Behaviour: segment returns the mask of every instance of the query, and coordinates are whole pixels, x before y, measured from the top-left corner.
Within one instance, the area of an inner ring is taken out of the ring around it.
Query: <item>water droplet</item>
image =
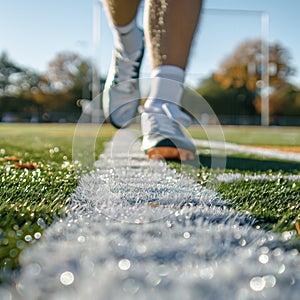
[[[87,240],[86,239],[85,237],[81,235],[81,236],[78,237],[77,240],[79,243],[83,243]]]
[[[136,249],[139,254],[142,254],[146,252],[147,251],[147,247],[144,245],[137,245]]]
[[[138,292],[139,288],[139,287],[137,283],[134,279],[128,279],[124,282],[123,287],[124,292],[127,292],[131,294],[136,294]]]
[[[258,259],[261,264],[265,264],[268,263],[269,259],[268,255],[264,254],[261,254]]]
[[[265,254],[269,253],[269,248],[265,246],[261,248],[261,253]]]
[[[286,269],[284,264],[283,264],[279,267],[278,272],[278,274],[281,274],[285,272],[285,268]]]
[[[129,270],[130,266],[131,268],[131,264],[130,260],[126,259],[121,259],[118,264],[118,266],[120,269],[121,270],[125,271]]]
[[[17,248],[19,249],[23,249],[24,248],[26,243],[22,240],[18,240],[16,243]]]
[[[26,235],[24,238],[25,241],[27,242],[31,242],[32,240],[32,239],[31,235]]]
[[[255,291],[262,291],[265,287],[265,280],[262,278],[258,276],[257,277],[253,277],[250,282],[250,288]]]
[[[168,228],[172,228],[173,226],[171,222],[172,221],[167,220],[166,223],[166,224]]]
[[[1,244],[5,246],[7,246],[9,244],[9,240],[5,238],[3,240],[2,238]]]
[[[37,240],[41,238],[41,233],[40,232],[36,232],[34,235],[34,238]]]
[[[18,250],[14,248],[15,249],[11,249],[9,252],[10,257],[14,258],[15,257],[17,256],[19,252],[18,251]]]
[[[191,234],[188,232],[184,232],[183,237],[186,239],[190,238]]]
[[[35,276],[33,277],[39,276],[39,275],[41,271],[41,266],[37,263],[33,263],[31,264],[27,267],[27,271],[29,276]]]
[[[37,223],[41,228],[45,228],[46,226],[45,221],[41,218],[40,217],[37,221]]]
[[[200,277],[206,280],[211,280],[213,278],[214,274],[213,268],[209,266],[207,267],[201,268],[200,273]]]
[[[148,274],[147,276],[147,280],[151,286],[156,286],[160,284],[162,280],[162,278],[154,274]]]
[[[282,233],[282,239],[285,241],[290,240],[293,236],[293,231],[286,231]]]
[[[72,272],[68,271],[64,272],[63,272],[60,277],[60,282],[64,285],[71,285],[74,281],[74,276]]]
[[[265,275],[267,276],[263,276],[263,280],[265,281],[265,287],[267,288],[271,288],[275,286],[276,282],[276,277],[272,275]]]
[[[279,256],[282,255],[282,250],[280,248],[276,248],[273,252],[274,257],[275,256]]]
[[[239,242],[239,243],[242,247],[246,246],[247,243],[245,239],[241,239]]]

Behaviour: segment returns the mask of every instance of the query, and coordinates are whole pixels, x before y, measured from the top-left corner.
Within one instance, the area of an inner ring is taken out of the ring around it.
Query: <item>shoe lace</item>
[[[127,55],[127,54],[123,52],[115,51],[115,66],[116,70],[115,71],[114,84],[118,90],[129,93],[131,92],[133,88],[133,84],[136,82],[138,74],[138,68],[140,64],[141,63],[137,60],[140,58],[141,54],[141,50],[139,50],[130,55]]]

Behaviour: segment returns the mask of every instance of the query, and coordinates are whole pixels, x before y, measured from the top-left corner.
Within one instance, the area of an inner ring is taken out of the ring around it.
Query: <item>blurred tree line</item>
[[[254,116],[261,113],[261,89],[263,84],[262,79],[262,72],[264,56],[262,50],[262,43],[260,39],[248,40],[242,43],[227,57],[222,62],[219,69],[201,82],[197,90],[208,102],[217,115],[243,115]],[[288,50],[278,42],[269,45],[269,62],[268,66],[269,72],[269,99],[270,119],[272,123],[276,124],[278,118],[284,116],[300,116],[300,93],[299,88],[289,82],[290,76],[294,74],[295,70],[291,63],[291,57]]]
[[[58,54],[49,64],[44,74],[40,74],[26,67],[22,67],[10,60],[6,53],[0,54],[0,119],[9,121],[10,115],[17,114],[27,121],[76,121],[81,113],[81,108],[76,105],[76,101],[81,98],[92,99],[92,62],[88,59],[71,52],[63,52]],[[244,116],[259,116],[261,109],[260,91],[262,87],[263,56],[261,39],[246,41],[237,46],[233,51],[220,65],[218,70],[199,83],[197,90],[207,101],[218,116],[225,115]],[[277,116],[300,116],[300,92],[298,88],[289,82],[290,76],[294,74],[295,70],[291,63],[291,58],[288,50],[279,43],[269,44],[270,112],[271,121],[276,122]],[[102,85],[104,80],[100,79]]]
[[[71,52],[63,52],[58,54],[49,64],[47,70],[43,75],[25,67],[22,67],[11,61],[6,53],[0,54],[0,118],[4,121],[14,121],[14,117],[19,121],[76,121],[81,113],[81,108],[76,105],[76,100],[83,98],[91,99],[92,89],[92,64],[90,60]]]

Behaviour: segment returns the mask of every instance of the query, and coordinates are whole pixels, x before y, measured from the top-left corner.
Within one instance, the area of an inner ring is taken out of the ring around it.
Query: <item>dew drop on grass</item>
[[[185,239],[189,239],[191,235],[189,232],[184,232],[183,236]]]
[[[38,226],[43,229],[47,226],[46,225],[44,219],[40,218],[37,220],[37,222]]]
[[[9,240],[5,238],[3,240],[2,238],[1,244],[5,246],[7,246],[9,244]]]
[[[273,275],[265,275],[267,276],[263,276],[263,280],[265,281],[265,287],[268,288],[273,288],[276,284],[276,277]]]
[[[268,255],[264,254],[262,254],[258,257],[260,258],[258,259],[261,264],[267,264],[269,260],[269,259]]]
[[[31,242],[32,240],[32,239],[31,235],[26,235],[24,238],[25,241],[27,242]]]
[[[280,274],[284,273],[286,268],[284,264],[281,264],[278,270],[278,274]]]
[[[137,283],[134,279],[128,278],[130,279],[126,279],[123,285],[123,291],[131,294],[135,294],[137,293],[139,289],[139,285]]]
[[[255,291],[261,291],[265,288],[265,284],[266,284],[264,279],[262,277],[256,276],[258,277],[253,277],[250,282],[250,288]]]
[[[72,284],[73,283],[75,278],[74,277],[73,273],[69,271],[67,271],[63,272],[60,276],[60,281],[62,284],[67,286]]]
[[[39,232],[35,232],[34,237],[37,241],[39,239],[41,238],[41,233]]]
[[[87,240],[86,239],[85,237],[81,235],[81,236],[78,237],[77,240],[79,243],[83,243]]]
[[[22,240],[18,240],[16,243],[17,248],[19,249],[23,249],[25,247],[26,243]]]
[[[9,253],[10,257],[14,258],[18,255],[19,251],[16,249],[14,248],[10,250]]]
[[[118,264],[119,269],[123,271],[126,271],[130,269],[131,265],[131,264],[130,260],[126,259],[121,259]]]

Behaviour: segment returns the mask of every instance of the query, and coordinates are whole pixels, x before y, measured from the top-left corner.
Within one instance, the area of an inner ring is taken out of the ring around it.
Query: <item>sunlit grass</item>
[[[62,218],[65,214],[70,195],[74,190],[82,173],[89,171],[84,167],[80,166],[80,161],[73,162],[73,154],[76,153],[79,160],[87,155],[93,155],[92,160],[97,158],[99,154],[103,151],[105,142],[111,139],[116,130],[111,126],[86,125],[82,124],[79,128],[72,124],[0,124],[0,158],[15,156],[25,162],[36,163],[36,169],[15,169],[15,162],[9,160],[0,162],[0,281],[8,282],[14,277],[13,272],[18,271],[18,257],[23,250],[37,241],[43,235],[43,230],[55,220]],[[233,183],[221,183],[218,187],[218,192],[235,209],[249,213],[259,220],[259,225],[264,228],[279,231],[294,230],[296,222],[299,221],[300,186],[299,182],[276,181],[240,181]],[[291,146],[300,145],[300,131],[296,128],[224,127],[216,132],[216,127],[206,127],[206,131],[210,131],[209,136],[220,137],[224,133],[226,141],[250,145],[286,145]],[[193,127],[190,131],[194,137],[205,139],[207,134],[202,129]],[[206,168],[198,170],[200,184],[206,184],[203,179],[210,170]],[[252,170],[245,172],[254,174]],[[231,172],[239,172],[238,169]]]
[[[282,172],[281,174],[281,178],[274,180],[243,180],[231,183],[222,183],[218,188],[218,190],[223,199],[228,200],[231,206],[236,210],[246,212],[251,214],[251,216],[257,220],[257,226],[261,227],[267,230],[282,232],[290,230],[296,231],[297,225],[295,224],[300,222],[300,182],[295,182],[284,179]]]
[[[0,158],[6,158],[6,161],[0,160],[0,281],[9,281],[12,277],[12,270],[17,270],[18,264],[18,259],[20,252],[40,238],[44,229],[55,220],[64,216],[69,197],[77,185],[78,179],[84,170],[72,162],[72,149],[75,129],[75,125],[33,124],[1,124],[0,129],[1,140],[0,151]],[[101,131],[97,133],[95,145],[92,145],[95,149],[95,157],[103,151],[104,143],[111,138],[114,131],[111,126],[102,126]],[[22,163],[30,162],[36,164],[36,169],[18,169],[14,167],[17,162],[9,160],[13,156],[20,159]],[[97,125],[86,126],[82,124],[80,131],[86,139],[91,132],[99,129]],[[92,146],[88,142],[87,147]],[[94,140],[89,138],[89,142]]]
[[[193,126],[189,130],[194,138],[207,139],[208,136],[215,137],[215,140],[223,141],[245,145],[271,145],[280,146],[300,146],[300,132],[299,127],[269,127],[247,126],[224,126],[220,127],[216,126],[203,126],[202,128],[199,126]]]

